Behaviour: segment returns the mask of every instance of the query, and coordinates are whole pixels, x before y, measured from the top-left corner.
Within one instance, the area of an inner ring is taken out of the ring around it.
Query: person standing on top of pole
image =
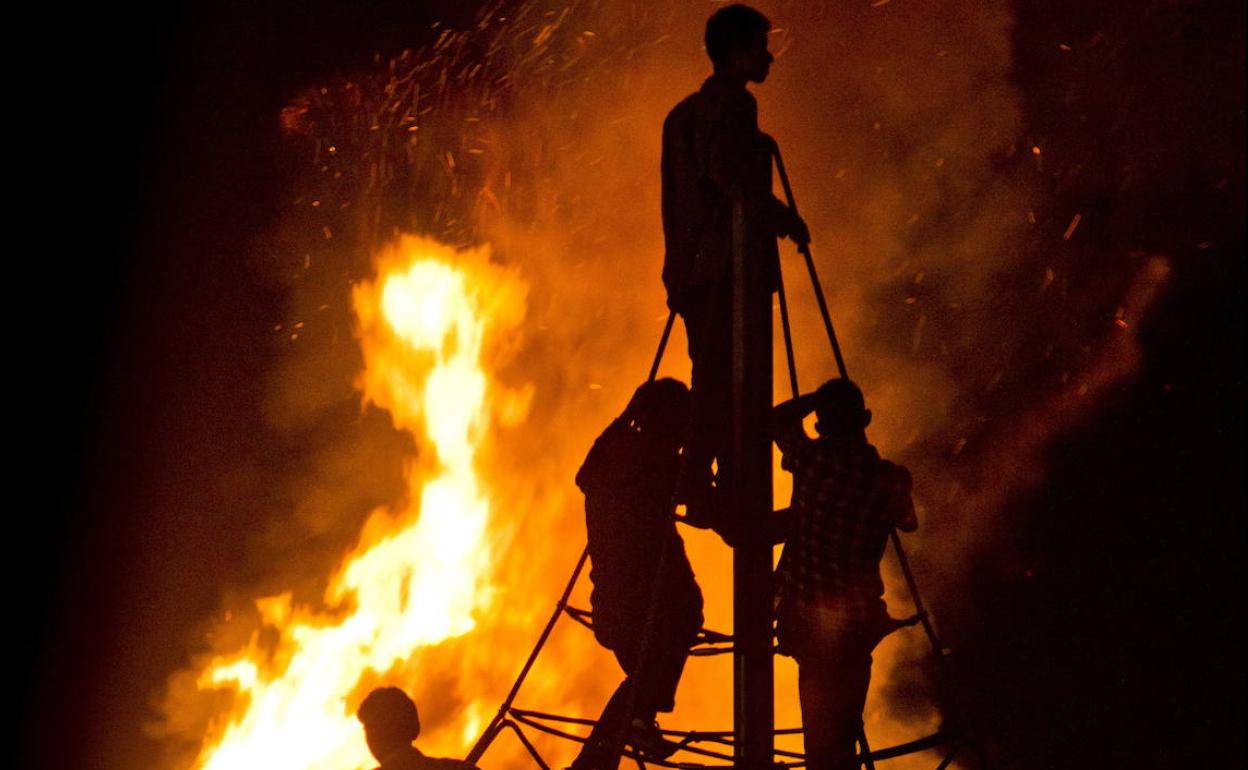
[[[584,493],[588,549],[591,561],[593,630],[597,640],[614,653],[626,676],[603,710],[570,770],[614,770],[619,764],[622,744],[628,743],[652,758],[663,759],[676,749],[662,738],[654,718],[658,712],[671,712],[683,668],[703,622],[703,599],[675,524],[673,498],[679,472],[681,441],[688,418],[690,394],[684,383],[666,377],[639,386],[625,411],[598,437],[577,474],[576,483]]]
[[[774,438],[782,453],[782,468],[794,474],[789,530],[778,569],[780,599],[777,628],[780,653],[795,657],[799,671],[799,694],[805,739],[806,767],[810,770],[855,770],[860,766],[854,746],[862,731],[862,713],[869,683],[873,649],[883,637],[902,624],[887,614],[879,568],[890,531],[896,528],[909,533],[918,528],[911,496],[912,477],[906,468],[881,458],[864,434],[871,417],[860,389],[848,379],[832,379],[813,392],[776,406],[773,413]],[[815,440],[807,437],[801,420],[813,411],[817,416]]]
[[[758,129],[757,103],[745,85],[765,81],[773,58],[766,46],[771,24],[762,13],[738,3],[717,10],[706,23],[705,44],[714,72],[697,91],[675,106],[664,121],[662,141],[662,210],[666,252],[662,276],[670,308],[681,316],[685,324],[692,367],[692,415],[678,502],[686,504],[691,524],[718,519],[713,490],[724,487],[722,474],[728,441],[732,358],[732,297],[733,207],[740,203],[744,221],[743,245],[746,259],[765,261],[773,292],[778,266],[777,238],[787,236],[801,245],[810,241],[804,220],[772,194],[771,161],[772,140]],[[717,484],[711,467],[717,461],[721,474]]]

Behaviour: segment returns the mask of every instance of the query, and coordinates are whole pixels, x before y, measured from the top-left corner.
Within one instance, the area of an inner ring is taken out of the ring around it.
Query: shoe
[[[582,751],[565,770],[599,770],[599,768],[606,768],[610,766],[598,752],[591,751]]]
[[[637,751],[646,757],[657,760],[665,760],[679,749],[678,745],[664,738],[657,722],[646,723],[634,718],[631,728],[628,743]]]

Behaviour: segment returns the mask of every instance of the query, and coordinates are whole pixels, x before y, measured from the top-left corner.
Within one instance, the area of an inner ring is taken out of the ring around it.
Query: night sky
[[[31,55],[24,68],[35,77],[21,115],[23,183],[10,192],[32,200],[9,223],[24,232],[10,338],[21,338],[12,371],[22,470],[11,479],[22,500],[12,507],[11,567],[35,558],[9,585],[17,601],[8,625],[21,650],[16,665],[26,722],[18,747],[34,767],[140,766],[154,751],[139,730],[165,674],[183,664],[197,629],[218,607],[222,585],[245,585],[247,507],[218,504],[225,493],[211,469],[262,461],[262,382],[276,355],[267,331],[283,318],[283,297],[259,260],[293,168],[281,151],[276,112],[300,87],[425,40],[432,20],[465,21],[471,12],[402,2],[199,2],[149,15],[97,7],[55,46]],[[1038,566],[1030,577],[1003,582],[989,563],[950,625],[960,628],[963,687],[976,709],[993,713],[994,738],[1027,768],[1244,767],[1244,14],[1242,2],[1019,1],[1014,35],[1016,79],[1029,132],[1046,136],[1046,152],[1081,161],[1051,192],[1106,220],[1105,243],[1173,255],[1174,277],[1141,332],[1145,363],[1134,382],[1116,392],[1093,422],[1057,440],[1045,483],[1015,506],[1011,548]],[[1053,40],[1088,40],[1099,32],[1114,44],[1073,63],[1054,61]],[[170,515],[189,495],[219,516],[190,519]],[[1080,99],[1084,122],[1061,118],[1071,98]],[[1128,172],[1145,179],[1124,192],[1119,180]]]

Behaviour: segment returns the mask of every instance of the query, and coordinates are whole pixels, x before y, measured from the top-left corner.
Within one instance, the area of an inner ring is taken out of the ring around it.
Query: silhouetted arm
[[[894,526],[901,531],[908,533],[916,531],[918,527],[918,523],[912,499],[912,489],[913,483],[911,474],[904,466],[894,465],[897,476],[894,506]]]
[[[792,453],[810,440],[806,433],[801,421],[815,409],[815,394],[810,393],[785,402],[774,407],[771,419],[772,436],[782,454],[782,467],[789,471],[788,459]]]
[[[662,132],[661,175],[661,206],[665,247],[665,254],[662,275],[669,308],[679,312],[685,310],[689,283],[697,251],[698,231],[706,223],[694,224],[699,218],[691,211],[689,202],[696,193],[692,191],[699,177],[698,159],[689,144],[689,109],[682,104],[670,112],[664,122]]]

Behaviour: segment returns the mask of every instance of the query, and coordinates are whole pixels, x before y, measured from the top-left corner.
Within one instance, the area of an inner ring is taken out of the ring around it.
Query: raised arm
[[[772,437],[781,451],[783,457],[787,457],[809,439],[805,432],[802,422],[807,415],[814,411],[816,402],[815,393],[809,393],[782,403],[773,408],[771,419]],[[782,461],[782,467],[788,468]]]

